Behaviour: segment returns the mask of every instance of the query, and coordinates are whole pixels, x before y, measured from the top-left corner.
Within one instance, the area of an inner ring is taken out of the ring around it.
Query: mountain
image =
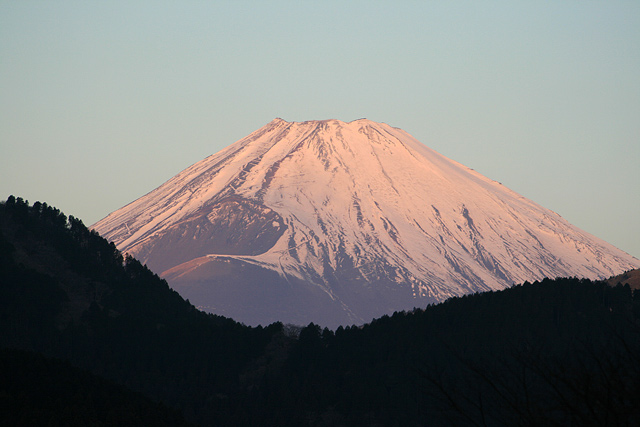
[[[631,289],[637,290],[640,289],[640,269],[635,269],[623,273],[614,277],[609,278],[607,282],[612,286],[619,284],[624,285],[629,285]]]
[[[604,278],[640,266],[639,260],[572,225],[559,216],[486,177],[429,149],[403,130],[364,119],[347,123],[336,120],[293,122],[277,119],[210,157],[192,165],[156,189],[94,224],[93,228],[123,251],[135,256],[167,280],[173,288],[201,308],[250,324],[265,324],[279,320],[303,325],[311,321],[330,326],[367,322],[377,316],[473,292],[502,289],[523,281],[562,276]]]

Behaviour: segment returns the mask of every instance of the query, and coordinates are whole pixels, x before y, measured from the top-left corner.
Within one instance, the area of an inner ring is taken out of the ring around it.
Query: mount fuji
[[[561,276],[606,278],[640,266],[639,260],[566,222],[563,218],[486,177],[429,149],[403,130],[364,119],[347,123],[336,120],[293,122],[276,119],[255,132],[185,170],[151,192],[107,216],[92,227],[124,252],[130,253],[166,279],[172,287],[198,307],[252,325],[279,321],[304,325],[312,321],[328,327],[364,323],[387,313],[426,305],[468,293],[502,289],[521,282]]]

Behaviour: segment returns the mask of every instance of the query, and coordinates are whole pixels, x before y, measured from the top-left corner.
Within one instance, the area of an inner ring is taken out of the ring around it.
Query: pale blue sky
[[[347,121],[364,117],[404,129],[429,147],[474,169],[558,213],[577,226],[640,258],[640,1],[630,1],[274,1],[0,1],[0,200],[11,194],[50,203],[90,224],[155,188],[181,170],[241,138],[277,117],[290,121],[334,118]]]

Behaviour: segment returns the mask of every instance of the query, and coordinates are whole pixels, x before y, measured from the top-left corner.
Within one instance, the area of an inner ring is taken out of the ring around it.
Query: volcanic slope
[[[478,173],[429,149],[403,130],[364,119],[347,123],[336,120],[293,122],[276,119],[250,135],[190,167],[146,195],[107,216],[92,227],[101,234],[166,278],[173,288],[201,308],[250,324],[266,324],[276,321],[333,326],[367,322],[374,317],[435,302],[466,293],[502,289],[516,283],[560,276],[605,278],[640,266],[639,260],[568,223],[565,219]]]

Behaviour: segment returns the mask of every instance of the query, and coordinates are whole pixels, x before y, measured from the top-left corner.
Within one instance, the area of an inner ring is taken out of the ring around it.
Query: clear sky
[[[296,121],[333,118],[348,121],[364,117],[404,129],[431,148],[478,171],[565,217],[573,224],[640,258],[640,1],[251,1],[58,1],[0,0],[0,200],[12,194],[49,203],[90,224],[157,187],[181,170],[256,130],[276,117]]]

